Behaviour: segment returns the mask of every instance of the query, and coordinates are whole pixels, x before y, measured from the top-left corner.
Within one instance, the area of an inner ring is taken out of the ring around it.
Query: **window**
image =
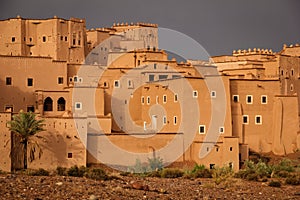
[[[71,44],[76,45],[76,39],[73,39],[73,43]]]
[[[73,82],[73,78],[71,77],[69,77],[69,82]]]
[[[133,88],[133,84],[132,80],[128,80],[127,83],[128,88]]]
[[[293,91],[294,89],[294,87],[292,83],[290,86],[290,91]]]
[[[83,82],[83,78],[81,77],[78,78],[79,83],[82,83]]]
[[[28,78],[27,81],[27,86],[33,86],[33,78]]]
[[[138,60],[138,67],[140,64],[140,60]]]
[[[68,153],[67,156],[68,158],[72,158],[72,153]]]
[[[47,97],[44,101],[44,111],[53,111],[53,100],[49,97]]]
[[[205,134],[205,125],[199,125],[199,134]]]
[[[255,118],[255,124],[257,125],[261,125],[262,123],[262,116],[260,115],[256,115]]]
[[[159,80],[164,80],[168,78],[168,75],[159,75]]]
[[[63,36],[61,36],[60,38],[61,42],[63,40]]]
[[[82,103],[80,102],[75,102],[75,110],[82,110]]]
[[[294,74],[294,69],[292,69],[291,72],[291,76],[295,75]]]
[[[58,77],[58,84],[63,84],[63,77]]]
[[[239,102],[239,95],[233,95],[232,100],[233,98],[233,102]]]
[[[65,41],[68,41],[68,37],[66,35],[65,37]]]
[[[163,102],[164,104],[167,103],[167,96],[165,95],[163,95]]]
[[[174,116],[174,125],[177,125],[177,116]]]
[[[42,39],[43,42],[46,42],[46,36],[43,36]]]
[[[248,124],[249,123],[248,120],[248,115],[243,115],[243,124]]]
[[[178,94],[174,94],[174,102],[178,102]]]
[[[104,87],[108,87],[108,82],[105,81],[103,84]]]
[[[262,95],[261,98],[261,104],[267,104],[267,96],[266,95]]]
[[[219,133],[222,134],[225,132],[224,129],[224,127],[219,127]]]
[[[65,111],[65,106],[66,102],[64,98],[62,97],[60,97],[57,102],[57,111]]]
[[[217,148],[216,146],[216,152],[220,151],[219,150],[218,146]]]
[[[153,66],[154,66],[154,70],[155,69],[157,68],[157,64],[155,62]]]
[[[120,86],[120,81],[119,80],[115,80],[114,82],[114,86],[115,88],[119,88]]]
[[[147,103],[149,106],[150,102],[150,97],[148,95],[147,99]]]
[[[73,79],[74,83],[80,82],[79,81],[79,80],[78,76],[74,76]]]
[[[246,98],[246,103],[248,104],[252,104],[253,103],[252,100],[252,95],[247,95]]]
[[[12,78],[10,77],[6,77],[6,85],[12,85]]]
[[[212,98],[216,98],[216,91],[211,91],[211,96]]]
[[[215,169],[215,164],[210,164],[210,169]]]
[[[5,112],[13,112],[13,106],[11,105],[6,105],[5,108]]]
[[[149,77],[149,82],[155,81],[154,80],[154,75],[150,74]]]
[[[32,42],[32,37],[31,38],[30,36],[29,41]]]
[[[142,96],[141,99],[141,103],[144,104],[144,96]]]
[[[15,37],[12,37],[12,42],[15,42],[16,41]]]
[[[28,106],[27,107],[27,112],[34,112],[35,110],[34,106],[32,105]]]
[[[198,96],[198,91],[194,90],[196,91],[193,91],[193,98],[197,98]]]
[[[167,120],[166,116],[163,116],[163,124],[166,125],[167,124]]]
[[[232,151],[233,151],[233,147],[230,147],[229,150]]]

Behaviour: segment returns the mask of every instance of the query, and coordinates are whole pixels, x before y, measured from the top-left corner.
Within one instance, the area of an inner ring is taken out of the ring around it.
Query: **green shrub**
[[[182,177],[184,173],[182,170],[178,169],[170,168],[165,168],[167,169],[163,169],[161,173],[161,177],[164,178],[175,178]]]
[[[98,180],[107,180],[109,178],[105,171],[103,169],[99,168],[95,168],[91,170],[85,174],[86,177],[91,179]]]
[[[232,168],[226,166],[224,167],[219,168],[221,167],[219,167],[212,170],[212,177],[217,185],[225,181],[229,178],[233,176],[233,173]]]
[[[161,176],[161,170],[155,170],[157,171],[152,171],[147,173],[147,177],[156,177],[160,178]]]
[[[279,181],[273,181],[272,179],[271,183],[270,181],[268,185],[272,187],[281,187],[281,182]]]
[[[293,175],[295,176],[288,177],[285,182],[287,183],[285,184],[294,185],[300,185],[300,176],[298,175],[299,176]]]
[[[260,160],[256,164],[252,161],[248,161],[245,161],[245,168],[241,170],[234,175],[236,178],[240,178],[245,179],[251,181],[257,181],[262,178],[270,178],[273,171],[273,168]]]
[[[49,176],[49,172],[47,170],[40,168],[41,169],[31,171],[30,170],[29,175],[36,176]]]
[[[81,177],[85,176],[83,175],[89,170],[83,166],[82,165],[79,169],[78,166],[74,165],[76,166],[71,166],[73,167],[69,168],[67,172],[68,176]]]
[[[56,174],[60,176],[66,176],[67,174],[67,168],[63,167],[59,167],[59,165],[56,169]]]
[[[154,157],[152,158],[148,158],[149,167],[148,171],[154,171],[161,170],[163,167],[163,159],[158,157]]]

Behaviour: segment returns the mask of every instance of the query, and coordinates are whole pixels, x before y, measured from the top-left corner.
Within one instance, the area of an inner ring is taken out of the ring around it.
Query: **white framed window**
[[[177,125],[177,116],[174,116],[174,125]]]
[[[119,80],[115,80],[114,83],[114,87],[116,88],[120,88],[120,81]]]
[[[262,95],[261,98],[261,104],[267,104],[267,95]]]
[[[222,126],[223,127],[219,127],[219,133],[222,134],[225,132],[225,128]]]
[[[178,102],[178,94],[174,94],[174,102]]]
[[[69,77],[69,81],[70,83],[73,82],[73,77]]]
[[[294,85],[292,83],[290,86],[290,91],[293,91],[294,89]]]
[[[255,124],[257,125],[261,125],[262,123],[262,116],[260,115],[256,115],[255,118]]]
[[[166,125],[167,124],[167,120],[166,116],[163,116],[163,124]]]
[[[82,83],[83,82],[83,78],[81,77],[79,77],[78,80],[79,83]]]
[[[150,103],[150,96],[147,96],[147,105],[151,104]]]
[[[205,134],[206,128],[205,130],[205,125],[199,125],[199,134]]]
[[[239,103],[239,95],[233,95],[232,97],[232,101],[237,103],[238,101]]]
[[[211,98],[216,98],[216,91],[211,91]]]
[[[167,102],[167,95],[163,95],[163,103],[166,104]]]
[[[145,103],[145,99],[143,95],[141,98],[141,103],[144,104]]]
[[[75,102],[75,110],[82,110],[82,103],[80,102]]]
[[[144,128],[144,132],[145,131],[147,130],[146,126],[146,122],[145,120],[143,124]]]
[[[193,92],[193,98],[198,98],[198,92],[199,91],[195,90]]]
[[[253,104],[253,96],[251,95],[246,95],[246,103],[249,104]]]
[[[78,76],[74,76],[73,78],[73,82],[76,83],[78,82]]]
[[[241,122],[244,124],[249,124],[249,116],[247,115],[243,115],[242,118],[243,121]]]

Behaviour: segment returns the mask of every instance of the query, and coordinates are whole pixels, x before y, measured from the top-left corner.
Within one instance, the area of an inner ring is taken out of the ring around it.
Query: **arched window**
[[[66,101],[65,100],[63,97],[60,97],[57,102],[57,111],[65,111],[65,105]]]
[[[44,101],[44,111],[53,111],[53,100],[49,97],[47,97]]]

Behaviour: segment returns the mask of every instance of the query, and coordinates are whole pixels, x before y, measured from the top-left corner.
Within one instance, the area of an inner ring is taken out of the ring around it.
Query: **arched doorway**
[[[65,100],[63,97],[60,97],[57,102],[57,111],[65,111],[65,105],[66,101]]]
[[[53,100],[49,97],[47,97],[44,101],[44,111],[53,111]]]

